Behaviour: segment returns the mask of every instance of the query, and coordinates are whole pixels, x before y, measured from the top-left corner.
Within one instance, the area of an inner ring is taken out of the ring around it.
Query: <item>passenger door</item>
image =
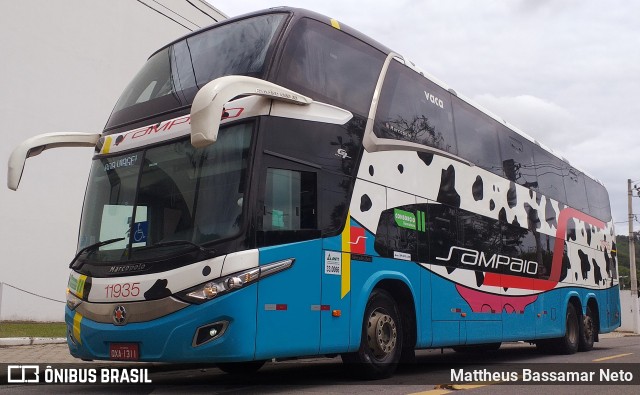
[[[258,241],[261,265],[291,258],[296,260],[291,268],[259,282],[257,308],[256,360],[303,355],[312,355],[319,353],[320,335],[320,312],[313,308],[320,305],[321,258],[322,244],[317,226],[317,186],[318,170],[309,166],[271,156],[265,156],[258,201]]]

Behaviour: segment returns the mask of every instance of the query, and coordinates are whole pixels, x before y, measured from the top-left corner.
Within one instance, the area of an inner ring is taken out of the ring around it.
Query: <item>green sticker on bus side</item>
[[[417,230],[421,232],[426,232],[426,216],[424,212],[418,210],[416,214],[406,211],[399,209],[394,209],[394,217],[396,225],[400,227],[412,230]]]
[[[394,209],[394,218],[397,226],[413,230],[416,230],[416,217],[413,213],[406,211],[398,209]]]

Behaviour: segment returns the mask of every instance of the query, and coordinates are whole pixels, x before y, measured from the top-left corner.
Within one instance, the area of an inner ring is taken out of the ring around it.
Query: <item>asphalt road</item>
[[[80,384],[70,385],[43,385],[25,384],[0,386],[0,393],[16,394],[33,393],[132,393],[159,394],[180,392],[185,393],[210,393],[233,394],[239,393],[300,394],[342,394],[365,393],[396,394],[441,394],[451,392],[470,394],[539,394],[543,392],[557,394],[587,393],[592,394],[636,394],[640,392],[640,336],[602,338],[592,351],[567,356],[547,355],[540,354],[533,346],[523,343],[506,343],[497,351],[478,355],[456,353],[449,349],[425,350],[416,352],[416,363],[400,367],[394,376],[383,380],[364,382],[353,378],[350,371],[342,364],[340,357],[267,363],[259,372],[252,376],[234,376],[226,374],[214,367],[159,364],[125,365],[129,367],[143,367],[148,370],[152,383],[143,385]],[[542,372],[579,371],[595,370],[595,382],[569,382],[561,385],[538,382],[523,384],[525,369]],[[462,384],[453,384],[456,380],[455,375],[473,374],[485,377],[503,372],[511,378],[511,382],[496,383],[489,381],[463,380]],[[603,384],[597,384],[602,369],[609,373],[622,371],[628,380],[630,373],[634,378],[634,385],[620,385],[613,382],[611,377]],[[114,366],[94,363],[80,365],[84,367]]]

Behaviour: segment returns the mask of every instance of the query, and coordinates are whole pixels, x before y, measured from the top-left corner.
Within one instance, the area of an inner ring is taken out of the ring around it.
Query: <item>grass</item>
[[[62,322],[34,322],[12,321],[0,321],[0,338],[17,337],[54,337],[58,338],[66,336],[66,324]]]

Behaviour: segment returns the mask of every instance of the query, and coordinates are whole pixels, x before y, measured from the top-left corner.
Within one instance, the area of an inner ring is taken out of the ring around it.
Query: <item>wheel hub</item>
[[[379,359],[382,359],[391,354],[395,348],[397,340],[397,328],[395,322],[391,316],[379,310],[375,310],[370,316],[368,322],[367,331],[368,345],[374,356]]]

